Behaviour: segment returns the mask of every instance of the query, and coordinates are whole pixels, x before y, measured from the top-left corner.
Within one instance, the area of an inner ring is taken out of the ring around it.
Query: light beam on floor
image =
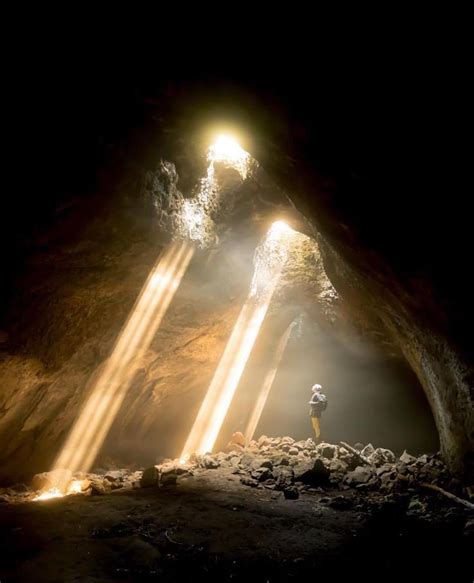
[[[126,395],[141,358],[149,347],[178,288],[194,253],[194,248],[186,242],[172,243],[164,252],[153,268],[129,317],[117,340],[111,355],[102,368],[92,386],[89,395],[56,460],[53,469],[64,468],[74,471],[87,471],[91,468]]]
[[[267,400],[275,379],[276,374],[285,350],[292,332],[297,323],[296,321],[293,321],[282,335],[275,352],[270,368],[266,374],[260,390],[256,400],[254,406],[244,433],[246,445],[248,445],[253,438]]]
[[[257,248],[255,256],[255,266],[249,294],[240,313],[187,440],[180,459],[185,461],[191,453],[203,454],[212,450],[251,352],[266,314],[286,260],[293,232],[284,222],[278,220],[270,228],[262,245]]]

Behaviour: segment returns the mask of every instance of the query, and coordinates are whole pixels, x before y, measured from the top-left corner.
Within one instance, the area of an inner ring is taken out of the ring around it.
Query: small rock
[[[286,436],[282,438],[281,441],[282,444],[287,444],[291,446],[291,445],[295,443],[295,440],[292,438],[288,436]]]
[[[365,457],[367,458],[375,452],[375,449],[372,444],[369,443],[362,449],[361,454]]]
[[[114,471],[109,471],[104,475],[104,479],[105,479],[111,482],[123,481],[123,472],[119,470],[112,470]]]
[[[210,455],[204,455],[201,461],[201,465],[206,469],[217,469],[219,466],[219,462],[214,458]]]
[[[261,468],[269,468],[270,470],[274,467],[273,466],[272,462],[268,459],[264,458],[257,458],[253,459],[250,465],[250,469],[253,470],[257,470]]]
[[[258,469],[253,471],[252,470],[251,476],[252,478],[258,480],[256,481],[262,482],[272,478],[272,474],[271,470],[267,467],[262,467]]]
[[[331,472],[347,473],[348,468],[347,464],[342,460],[337,458],[336,459],[332,459],[329,464],[329,468]]]
[[[105,485],[103,481],[99,479],[96,479],[91,481],[90,490],[90,495],[92,496],[108,494],[109,490]]]
[[[299,449],[295,447],[290,447],[288,451],[289,455],[298,455],[299,451]]]
[[[383,464],[383,465],[377,468],[376,470],[376,474],[378,477],[382,476],[382,475],[393,471],[393,465],[389,464]]]
[[[242,432],[239,431],[232,434],[230,441],[231,444],[236,444],[241,446],[245,446],[245,438]]]
[[[387,463],[393,463],[396,461],[396,457],[394,453],[390,450],[382,448],[376,448],[372,454],[368,456],[368,461],[373,465],[377,467],[381,466]]]
[[[280,466],[275,469],[273,473],[275,480],[276,488],[280,489],[284,489],[292,485],[294,481],[294,474],[293,470],[289,467],[285,466]]]
[[[177,476],[176,472],[172,471],[164,473],[160,473],[160,478],[159,483],[160,487],[172,486],[176,485],[177,481]]]
[[[288,457],[284,456],[278,456],[272,458],[273,466],[288,466],[289,464],[289,462]]]
[[[252,463],[255,458],[255,456],[251,454],[247,453],[245,453],[242,457],[240,461],[240,465],[245,468],[250,468]]]
[[[160,474],[158,466],[152,466],[152,467],[145,469],[142,475],[140,482],[141,487],[146,488],[144,487],[149,487],[158,486],[159,482],[159,476]]]
[[[308,438],[305,442],[305,449],[311,450],[315,448],[317,446],[312,438]]]
[[[265,435],[261,435],[258,440],[257,443],[258,447],[261,447],[265,445],[268,445],[269,441],[269,438]]]
[[[399,456],[399,460],[405,464],[409,465],[414,463],[416,462],[416,458],[408,453],[405,449],[404,451],[400,457]]]
[[[167,464],[160,467],[160,477],[158,482],[159,486],[174,486],[178,478],[178,467],[172,464]]]
[[[348,484],[352,486],[356,486],[360,484],[366,484],[373,477],[373,473],[371,469],[367,467],[363,466],[358,466],[355,470],[347,474],[344,481]]]
[[[291,486],[284,489],[283,492],[285,499],[289,499],[291,500],[298,499],[299,497],[299,492],[297,487],[295,486]]]

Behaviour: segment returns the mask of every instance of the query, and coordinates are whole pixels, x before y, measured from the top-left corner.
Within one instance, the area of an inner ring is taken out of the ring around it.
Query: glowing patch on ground
[[[65,495],[57,488],[52,488],[42,493],[34,498],[33,501],[37,501],[48,500],[50,499],[63,497]]]

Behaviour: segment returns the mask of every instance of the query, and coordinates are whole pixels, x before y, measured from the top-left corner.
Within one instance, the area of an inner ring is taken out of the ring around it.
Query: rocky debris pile
[[[243,485],[253,488],[263,488],[280,492],[286,499],[295,500],[304,492],[331,493],[327,503],[336,509],[345,509],[352,494],[364,503],[381,504],[410,492],[408,511],[415,514],[426,512],[426,505],[422,496],[432,495],[431,489],[470,510],[474,508],[472,490],[450,475],[438,454],[415,457],[406,452],[397,458],[393,452],[384,448],[376,448],[369,444],[352,446],[343,442],[339,445],[327,443],[316,444],[312,439],[296,441],[289,436],[272,438],[263,436],[246,447],[242,435],[236,432],[224,451],[202,455],[193,454],[186,460],[166,460],[160,464],[138,471],[120,469],[91,473],[72,474],[64,469],[35,475],[30,487],[21,484],[10,488],[0,489],[0,502],[22,502],[73,494],[100,495],[133,488],[172,487],[178,484],[181,478],[188,478],[200,473],[219,470],[237,476]]]
[[[20,484],[6,488],[0,488],[0,503],[12,503],[41,500],[79,494],[86,495],[101,495],[111,493],[112,491],[130,488],[139,488],[142,471],[133,471],[125,469],[104,471],[100,473],[87,473],[79,472],[72,474],[69,470],[57,469],[34,475],[30,485]]]
[[[355,447],[345,444],[316,443],[311,439],[296,441],[289,436],[273,438],[262,436],[245,447],[238,432],[222,452],[199,455],[193,454],[185,463],[169,460],[164,464],[148,468],[143,474],[140,484],[144,487],[176,484],[180,476],[191,475],[195,472],[228,468],[239,476],[242,484],[255,488],[264,488],[281,491],[287,499],[297,499],[302,491],[346,490],[353,489],[360,492],[376,492],[386,496],[391,494],[425,486],[448,488],[459,496],[472,497],[469,489],[463,488],[461,482],[451,477],[438,454],[415,457],[405,451],[398,459],[393,452],[384,448],[376,448],[371,444]]]

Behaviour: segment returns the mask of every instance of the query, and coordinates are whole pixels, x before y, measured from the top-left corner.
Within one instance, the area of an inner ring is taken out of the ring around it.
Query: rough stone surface
[[[72,474],[70,470],[57,469],[49,472],[45,472],[37,474],[33,477],[31,485],[34,490],[41,491],[49,490],[53,488],[58,488],[61,492],[66,492],[69,484],[72,478]]]
[[[144,470],[140,483],[142,487],[149,487],[158,486],[159,480],[159,476],[160,474],[158,466],[154,466]]]

